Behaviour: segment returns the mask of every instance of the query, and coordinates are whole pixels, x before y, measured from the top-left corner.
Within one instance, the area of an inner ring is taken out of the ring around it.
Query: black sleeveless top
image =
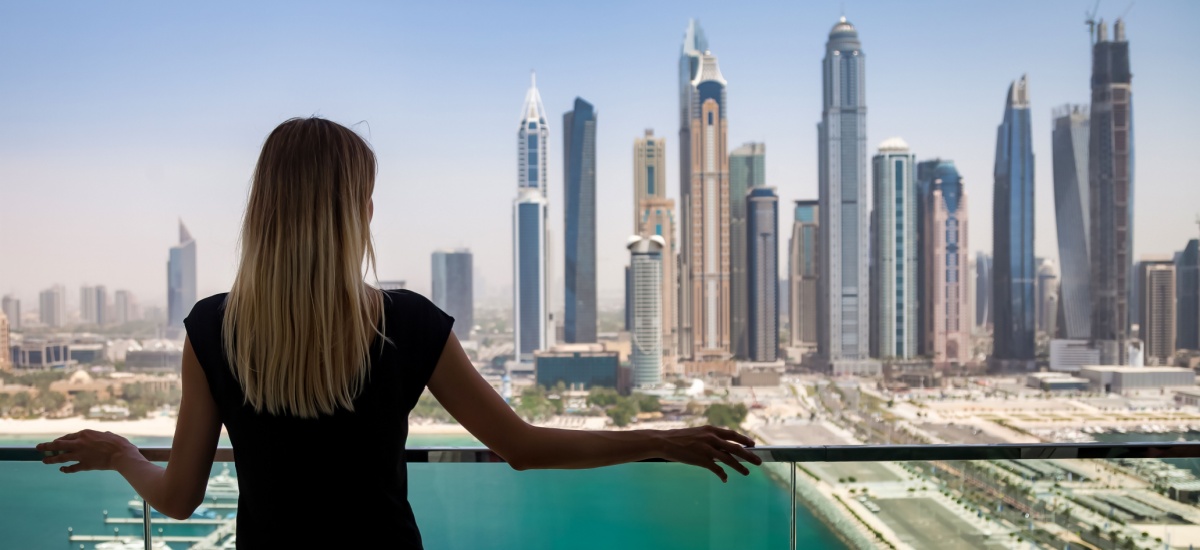
[[[404,451],[410,413],[429,380],[450,332],[454,320],[421,295],[404,290],[384,292],[385,333],[391,343],[374,342],[369,380],[354,402],[354,412],[339,410],[333,415],[310,419],[256,413],[247,403],[223,352],[221,334],[226,294],[214,295],[197,303],[185,321],[188,337],[201,365],[234,451],[240,490],[237,520],[238,548],[422,548],[421,538],[407,496],[407,472]]]

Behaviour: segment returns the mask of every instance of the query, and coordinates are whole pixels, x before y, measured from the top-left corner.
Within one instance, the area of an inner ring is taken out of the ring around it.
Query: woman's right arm
[[[672,430],[595,431],[557,429],[532,426],[519,417],[476,370],[463,350],[455,335],[451,332],[428,385],[429,389],[448,412],[473,435],[517,470],[534,469],[578,469],[599,467],[655,458],[660,458],[705,467],[726,482],[727,474],[718,461],[747,476],[749,471],[738,458],[757,465],[762,461],[745,448],[755,445],[751,439],[734,431],[710,426]]]

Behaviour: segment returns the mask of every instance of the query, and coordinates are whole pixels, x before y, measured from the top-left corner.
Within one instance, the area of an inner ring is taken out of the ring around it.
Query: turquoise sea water
[[[676,464],[640,463],[591,470],[515,472],[503,464],[410,464],[410,499],[428,549],[503,549],[507,548],[634,549],[771,549],[788,547],[789,497],[785,487],[756,468],[750,477],[733,476],[726,485],[704,469]],[[124,535],[141,536],[141,524],[105,525],[103,511],[114,517],[130,517],[126,503],[136,495],[122,478],[113,472],[86,472],[68,475],[41,463],[0,462],[0,549],[79,549],[79,543],[68,545],[68,526],[77,534],[112,534],[115,526]],[[845,545],[805,508],[797,512],[797,548],[844,549]],[[461,436],[412,436],[408,446],[479,446],[473,438]],[[32,446],[45,438],[0,436],[0,446]],[[210,527],[165,525],[164,534],[204,534]],[[170,438],[133,438],[140,446],[169,446]],[[322,507],[347,503],[312,503],[317,518]],[[312,518],[299,518],[298,526]],[[326,474],[314,468],[313,476]],[[224,466],[215,464],[214,475]]]

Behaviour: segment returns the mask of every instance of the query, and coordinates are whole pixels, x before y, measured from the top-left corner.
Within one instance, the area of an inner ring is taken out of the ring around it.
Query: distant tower
[[[434,251],[432,255],[432,302],[455,319],[453,330],[460,341],[470,340],[474,324],[473,319],[473,257],[470,250],[464,249]]]
[[[823,104],[822,119],[818,126],[819,172],[819,195],[822,224],[827,230],[821,231],[821,260],[820,293],[823,317],[820,323],[829,327],[820,343],[820,354],[831,366],[834,374],[874,374],[879,367],[869,367],[869,262],[869,229],[867,176],[865,58],[856,29],[843,17],[829,33],[823,65]]]
[[[639,387],[654,387],[662,384],[663,365],[662,296],[662,273],[664,241],[660,236],[635,236],[629,239],[628,245],[631,255],[632,300],[634,307],[632,322],[632,345],[631,356],[634,383]]]
[[[1057,272],[1053,260],[1038,258],[1037,281],[1037,330],[1048,333],[1052,338],[1054,335],[1052,330],[1054,326],[1057,313],[1058,293],[1059,285]]]
[[[1126,345],[1129,335],[1131,269],[1133,258],[1134,137],[1133,133],[1131,76],[1128,43],[1125,38],[1123,21],[1118,19],[1114,26],[1114,40],[1109,42],[1103,20],[1097,27],[1097,40],[1093,46],[1092,93],[1088,166],[1090,218],[1090,253],[1092,309],[1091,338],[1100,351],[1102,364],[1127,364]]]
[[[731,319],[730,323],[732,352],[736,358],[749,358],[751,345],[748,337],[749,325],[749,287],[746,243],[747,239],[747,192],[765,186],[765,144],[751,142],[731,151],[729,160],[730,242]]]
[[[80,309],[81,321],[86,324],[101,326],[108,324],[107,313],[107,294],[106,287],[102,285],[86,286],[81,287],[80,296]]]
[[[0,310],[0,372],[11,372],[12,370],[10,333],[11,329],[10,323],[6,314]]]
[[[693,311],[690,266],[692,262],[692,202],[690,196],[693,181],[692,168],[692,129],[693,115],[696,105],[693,83],[701,68],[701,56],[709,49],[705,34],[698,21],[690,19],[682,43],[678,70],[680,102],[679,151],[680,214],[679,277],[680,283],[678,311],[678,351],[680,357],[692,359],[697,337]]]
[[[114,297],[114,322],[119,325],[123,325],[130,322],[140,320],[140,314],[137,299],[129,290],[116,290]]]
[[[692,83],[693,104],[690,136],[691,152],[690,188],[684,198],[689,212],[685,234],[690,234],[686,262],[687,289],[692,311],[693,348],[685,351],[693,361],[727,361],[730,356],[730,253],[727,136],[726,82],[721,74],[716,57],[707,52],[700,56],[700,66]]]
[[[181,337],[184,332],[183,321],[190,312],[197,300],[197,271],[196,242],[180,220],[179,227],[179,243],[169,250],[167,290],[168,316],[167,336],[171,338]]]
[[[596,137],[597,114],[593,106],[581,98],[575,98],[573,110],[564,114],[564,226],[565,230],[564,255],[565,290],[564,339],[566,343],[588,343],[597,341],[596,236]]]
[[[778,269],[778,197],[773,188],[755,187],[747,195],[747,239],[745,245],[747,252],[748,320],[749,360],[771,363],[777,359],[779,344]]]
[[[650,199],[666,199],[666,157],[665,153],[666,139],[655,137],[652,129],[646,129],[644,137],[635,139],[633,153],[634,171],[633,175],[634,189],[633,197],[634,227],[634,233],[639,233],[643,230],[641,215],[644,211],[643,202]]]
[[[972,297],[969,292],[969,268],[968,195],[953,161],[941,160],[933,170],[926,204],[923,234],[926,241],[923,257],[926,289],[923,295],[925,300],[920,307],[927,310],[925,321],[926,352],[933,360],[935,367],[942,368],[966,365],[972,358],[970,304]]]
[[[10,295],[6,295],[0,299],[0,310],[8,317],[11,329],[15,331],[21,330],[21,304],[20,300]],[[7,355],[7,349],[3,349],[3,353]]]
[[[869,305],[871,318],[870,335],[871,356],[878,358],[908,359],[917,356],[917,313],[918,307],[917,276],[918,272],[917,241],[918,236],[915,173],[915,157],[901,138],[892,138],[883,142],[873,159],[874,205],[872,213],[871,252],[873,260],[870,264],[871,301]]]
[[[663,239],[662,264],[662,308],[663,318],[661,324],[663,332],[663,367],[666,372],[678,373],[677,352],[678,326],[676,305],[679,288],[677,277],[677,259],[675,235],[674,200],[663,198],[649,198],[642,201],[642,208],[637,217],[640,225],[638,233],[642,236],[657,236]]]
[[[801,200],[795,202],[794,217],[789,258],[789,324],[791,332],[790,347],[799,348],[801,354],[816,351],[819,333],[822,329],[818,307],[818,294],[820,267],[820,219],[818,202],[814,200]]]
[[[1200,240],[1191,239],[1179,255],[1176,263],[1178,304],[1177,311],[1177,347],[1181,349],[1200,350]]]
[[[1090,213],[1088,167],[1089,113],[1086,105],[1067,105],[1054,110],[1052,141],[1053,175],[1056,223],[1061,276],[1058,304],[1064,324],[1057,329],[1068,339],[1089,339],[1091,331],[1091,308],[1089,244],[1089,219]]]
[[[982,252],[977,252],[975,259],[975,274],[976,278],[975,291],[975,326],[980,329],[989,328],[993,323],[991,301],[993,297],[992,279],[993,267],[992,255]]]
[[[1176,349],[1176,278],[1175,265],[1172,260],[1144,260],[1140,263],[1141,317],[1139,334],[1144,344],[1143,348],[1145,361],[1152,365],[1170,365]]]
[[[50,288],[42,291],[39,295],[39,319],[42,324],[48,327],[55,328],[64,326],[66,322],[66,303],[65,288],[61,285],[55,285]]]
[[[1034,162],[1031,142],[1029,94],[1026,76],[1010,85],[1007,95],[1003,122],[999,127],[994,171],[993,234],[994,265],[993,270],[994,342],[992,370],[1000,371],[1025,371],[1033,369],[1035,356],[1036,306],[1036,268],[1034,254]]]
[[[513,310],[514,354],[519,363],[533,365],[533,352],[547,348],[551,330],[547,290],[548,215],[547,184],[547,145],[549,133],[546,114],[534,77],[526,95],[518,130],[518,195],[513,204],[513,280],[514,306]]]

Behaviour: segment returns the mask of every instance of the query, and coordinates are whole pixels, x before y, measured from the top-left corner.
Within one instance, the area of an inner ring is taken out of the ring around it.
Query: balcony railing
[[[408,449],[410,495],[424,535],[431,548],[486,547],[502,539],[528,547],[609,548],[622,541],[629,547],[681,548],[706,547],[770,548],[853,547],[906,548],[1136,548],[1151,550],[1200,546],[1200,469],[1195,462],[1174,460],[1200,458],[1200,442],[881,446],[763,446],[752,451],[765,462],[748,477],[733,475],[724,487],[709,472],[689,466],[652,461],[592,470],[514,472],[486,448],[434,447]],[[217,549],[230,546],[235,527],[236,499],[227,494],[205,501],[205,512],[182,522],[160,517],[143,502],[127,501],[141,510],[103,510],[103,527],[54,533],[19,534],[25,513],[31,518],[55,513],[56,505],[38,503],[43,495],[87,497],[80,478],[112,473],[91,473],[68,477],[39,478],[45,487],[25,496],[29,504],[3,512],[0,547],[59,547],[55,537],[65,535],[70,548],[166,548]],[[28,447],[0,447],[0,469],[19,479],[54,468],[38,464],[43,453]],[[115,473],[104,480],[107,504],[134,494]],[[233,449],[217,450],[214,472],[233,468]],[[156,463],[168,460],[170,448],[142,448],[143,455]],[[455,518],[473,518],[467,530]]]

